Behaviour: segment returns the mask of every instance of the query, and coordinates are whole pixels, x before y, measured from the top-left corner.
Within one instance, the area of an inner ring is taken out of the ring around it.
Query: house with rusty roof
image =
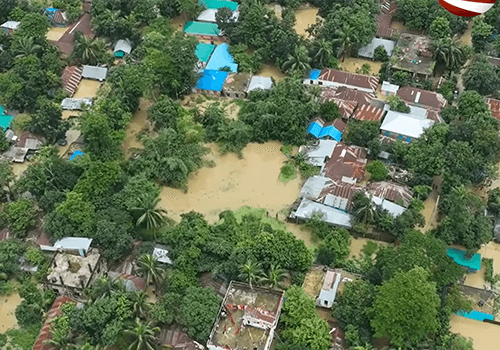
[[[402,33],[398,40],[392,56],[395,62],[392,68],[398,70],[409,72],[414,77],[420,76],[421,77],[428,78],[434,71],[435,64],[431,47],[432,47],[432,40],[430,37],[417,35],[408,33]]]
[[[384,109],[374,106],[366,104],[365,104],[356,109],[356,110],[352,116],[352,118],[357,120],[364,121],[380,121],[383,117],[385,113]]]
[[[379,82],[379,78],[375,77],[351,73],[332,69],[326,68],[321,70],[317,76],[311,74],[308,78],[303,80],[303,83],[307,85],[317,85],[323,87],[336,87],[334,88],[344,87],[367,92],[375,92]]]
[[[401,97],[405,103],[411,106],[420,107],[429,110],[439,111],[447,105],[447,101],[441,94],[434,92],[413,87],[408,86],[397,89],[397,95]]]
[[[52,43],[59,48],[59,49],[64,55],[68,56],[72,53],[74,44],[74,36],[76,32],[82,32],[85,36],[93,38],[94,34],[92,30],[91,21],[91,16],[89,13],[85,13],[72,27],[68,29],[62,37],[57,41],[53,41]]]
[[[407,186],[388,181],[380,181],[376,182],[371,182],[367,187],[368,191],[375,196],[388,200],[394,203],[403,205],[404,207],[408,207],[410,203],[413,198],[413,192],[411,188]]]
[[[68,93],[71,98],[77,89],[80,82],[82,78],[82,68],[75,66],[68,66],[64,68],[62,75],[63,87]]]
[[[341,118],[346,120],[351,118],[357,109],[364,105],[369,105],[377,96],[372,92],[368,92],[345,87],[333,88],[330,87],[322,89],[320,96],[321,102],[334,101],[339,107],[341,114]]]
[[[163,327],[159,333],[156,338],[161,345],[166,348],[174,350],[203,350],[204,346],[190,338],[184,331],[180,325],[174,325],[176,324]]]
[[[330,159],[326,163],[323,170],[324,175],[335,181],[338,180],[348,183],[352,183],[354,184],[363,180],[365,173],[365,169],[367,161],[367,152],[365,148],[352,145],[346,145],[345,143],[339,142],[335,148]]]
[[[495,119],[500,120],[500,100],[493,99],[491,98],[487,98],[486,101],[487,105],[488,104],[490,111],[491,114]]]

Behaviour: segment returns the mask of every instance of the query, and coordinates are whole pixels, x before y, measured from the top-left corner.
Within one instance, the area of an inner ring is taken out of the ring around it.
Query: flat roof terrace
[[[283,301],[284,292],[282,291],[256,287],[251,288],[245,284],[232,281],[230,284],[214,327],[207,345],[210,350],[222,349],[229,350],[268,350],[273,339],[274,331],[278,322],[280,312]]]

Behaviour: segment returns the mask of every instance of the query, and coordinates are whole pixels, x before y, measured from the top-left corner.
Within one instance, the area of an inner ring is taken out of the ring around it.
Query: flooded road
[[[50,28],[46,35],[47,40],[52,41],[58,41],[66,32],[69,28],[70,27],[53,27],[51,28]]]
[[[127,128],[126,129],[126,137],[124,142],[121,148],[127,153],[132,148],[142,148],[143,146],[141,142],[137,138],[138,133],[149,128],[149,123],[147,119],[147,110],[153,103],[152,101],[141,99],[138,108],[131,119]]]
[[[283,78],[287,76],[277,67],[273,64],[263,64],[261,70],[255,75],[261,76],[270,77],[274,79],[277,82],[283,79]]]
[[[219,212],[226,210],[236,210],[243,206],[266,209],[273,216],[294,202],[299,194],[300,186],[300,180],[296,179],[289,182],[285,185],[278,180],[281,167],[286,158],[280,150],[281,144],[277,142],[269,142],[262,144],[249,144],[243,151],[243,159],[239,159],[235,154],[220,155],[215,145],[210,145],[212,152],[207,158],[214,161],[216,166],[212,168],[203,168],[189,178],[187,194],[183,190],[166,187],[162,188],[160,206],[168,211],[168,215],[175,220],[180,220],[180,214],[193,210],[202,213],[208,221],[212,223],[217,221]]]
[[[382,62],[373,61],[365,59],[351,57],[347,57],[343,63],[340,58],[339,66],[342,70],[353,73],[364,74],[360,72],[362,65],[367,63],[371,67],[370,71],[368,75],[376,76],[379,72],[382,65]]]
[[[456,315],[451,315],[451,332],[458,333],[467,338],[471,338],[473,341],[473,346],[475,350],[493,350],[498,349],[500,341],[500,326],[495,325],[474,320]]]
[[[22,299],[16,292],[8,296],[0,296],[0,334],[4,334],[7,330],[12,329],[17,327],[17,320],[15,314],[15,310],[17,306],[21,303]]]
[[[308,8],[304,8],[295,10],[296,22],[294,28],[297,34],[306,36],[307,38],[310,34],[305,31],[311,25],[315,23],[319,9],[314,7],[310,7]]]

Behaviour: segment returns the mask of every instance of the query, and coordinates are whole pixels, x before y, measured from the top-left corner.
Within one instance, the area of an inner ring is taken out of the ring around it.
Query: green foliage
[[[475,90],[482,95],[486,95],[499,90],[500,88],[500,78],[494,66],[489,62],[487,58],[483,56],[475,57],[473,64],[469,66],[463,77],[464,81],[465,88],[468,90]]]
[[[347,124],[347,128],[343,138],[346,143],[353,144],[357,146],[366,147],[373,139],[378,138],[379,133],[380,123],[375,121],[362,121],[352,120]]]
[[[31,326],[20,329],[13,329],[9,330],[5,333],[11,345],[15,346],[15,349],[26,350],[31,350],[35,342],[38,337],[42,324],[38,323]]]
[[[24,252],[24,257],[28,263],[35,265],[38,265],[46,261],[46,257],[40,249],[31,247],[28,247],[25,253]]]
[[[0,151],[2,152],[6,150],[9,147],[10,143],[8,139],[6,138],[5,133],[3,130],[4,129],[0,129]]]
[[[414,196],[417,198],[422,201],[425,201],[431,192],[432,190],[431,186],[423,185],[417,185],[413,187]]]
[[[375,299],[373,307],[370,310],[372,317],[371,324],[375,331],[375,336],[385,336],[389,337],[392,343],[397,346],[401,346],[406,343],[415,344],[422,340],[430,333],[436,331],[438,327],[437,316],[439,304],[439,298],[436,292],[436,288],[435,283],[428,282],[429,273],[421,268],[416,268],[406,272],[400,273],[380,287],[379,292]]]
[[[440,39],[445,38],[451,36],[452,33],[449,20],[445,17],[436,17],[432,22],[429,29],[430,30],[430,34],[433,39]]]
[[[14,202],[8,203],[4,205],[0,214],[0,218],[13,233],[20,237],[24,237],[27,231],[35,222],[36,216],[36,212],[33,201],[26,199],[19,199]]]
[[[189,287],[186,291],[186,293],[182,299],[180,308],[181,314],[179,322],[187,327],[187,334],[201,342],[206,342],[210,334],[211,329],[216,318],[219,310],[221,299],[209,288]]]
[[[484,99],[477,91],[465,91],[460,94],[457,105],[457,111],[460,116],[468,119],[473,118],[480,113],[489,113],[489,108]]]
[[[78,181],[74,189],[75,192],[81,194],[83,199],[87,201],[106,195],[111,192],[114,187],[120,182],[122,175],[122,171],[120,165],[115,161],[106,162],[96,161],[88,162],[88,163],[82,176]]]
[[[388,177],[388,170],[384,163],[378,160],[376,160],[366,165],[366,169],[370,174],[371,178],[375,181],[379,181],[384,180]]]
[[[485,271],[485,281],[491,284],[492,287],[494,287],[496,283],[500,280],[500,274],[494,274],[493,259],[485,258],[483,258],[482,262],[484,263]]]
[[[147,178],[143,173],[139,174],[129,178],[123,189],[119,194],[122,202],[127,210],[129,210],[139,205],[139,197],[144,194],[145,194],[154,198],[158,197],[160,194],[160,187],[152,181]]]
[[[328,234],[319,246],[316,259],[318,263],[322,265],[333,266],[337,265],[348,256],[350,249],[350,243],[351,237],[348,231],[344,229],[337,229],[332,232]]]
[[[488,42],[490,38],[493,33],[493,27],[480,18],[479,20],[475,21],[472,32],[472,44],[475,52],[480,52],[485,51]]]
[[[500,213],[500,188],[495,188],[488,193],[488,198],[487,207],[489,212],[495,216],[498,216]]]
[[[113,130],[110,119],[104,114],[95,110],[84,113],[80,118],[80,129],[85,141],[85,152],[90,154],[90,156],[93,160],[110,161],[119,157],[121,153],[120,146],[125,137],[125,134],[123,130]]]
[[[388,101],[391,110],[400,112],[405,113],[409,113],[410,111],[410,107],[406,105],[402,98],[398,95],[394,95],[390,97],[389,96]]]
[[[148,118],[153,122],[155,129],[160,130],[166,127],[176,129],[178,120],[180,116],[179,111],[182,107],[178,102],[173,100],[168,97],[164,96],[148,109]]]
[[[174,293],[168,293],[164,294],[158,301],[153,304],[150,310],[150,314],[152,319],[159,323],[166,324],[170,324],[178,319],[180,311],[180,305],[179,301],[182,299],[182,295]]]
[[[333,100],[322,103],[319,108],[319,113],[321,117],[327,121],[332,121],[338,118],[340,118],[341,115],[340,110],[338,106],[335,101],[334,102]]]
[[[296,171],[294,166],[290,163],[285,163],[282,167],[280,171],[279,180],[284,183],[288,183],[287,182],[292,180],[297,177]]]
[[[381,46],[376,47],[374,51],[374,57],[373,57],[375,60],[384,62],[388,61],[389,57],[388,54],[383,45],[379,45]]]

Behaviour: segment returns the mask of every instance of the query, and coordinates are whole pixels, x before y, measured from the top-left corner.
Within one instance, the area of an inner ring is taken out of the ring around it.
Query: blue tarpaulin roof
[[[234,61],[234,57],[230,54],[228,45],[224,43],[225,44],[218,45],[213,52],[211,57],[207,64],[206,69],[213,70],[218,70],[224,67],[229,67],[231,72],[236,73],[238,69],[238,65]]]
[[[318,79],[319,76],[321,72],[321,70],[316,69],[312,69],[314,70],[311,70],[309,75],[309,79],[313,79],[314,80]]]
[[[339,130],[332,125],[327,126],[323,127],[317,122],[311,122],[306,131],[317,138],[323,138],[328,136],[334,140],[339,141],[341,140],[342,134]]]
[[[481,269],[481,255],[477,253],[475,254],[469,259],[466,258],[466,252],[464,251],[452,248],[448,248],[447,253],[448,256],[453,259],[453,261],[459,265],[469,268],[473,271],[477,271]]]
[[[79,150],[75,150],[74,152],[69,159],[70,161],[74,159],[79,156],[83,156],[85,154]]]
[[[195,55],[197,56],[198,60],[206,63],[209,59],[213,52],[215,48],[215,45],[203,43],[198,43],[195,50]]]
[[[485,313],[473,310],[469,313],[467,313],[463,311],[457,312],[457,315],[468,318],[473,319],[479,321],[483,321],[486,319],[490,320],[494,320],[494,316],[490,314]]]
[[[9,128],[10,128],[12,121],[14,118],[14,116],[6,115],[4,114],[4,110],[3,106],[0,106],[0,126],[4,131]]]
[[[228,76],[228,72],[226,72],[215,70],[211,70],[205,69],[203,71],[203,75],[198,81],[196,87],[198,89],[213,91],[221,91],[223,87],[225,80]]]

